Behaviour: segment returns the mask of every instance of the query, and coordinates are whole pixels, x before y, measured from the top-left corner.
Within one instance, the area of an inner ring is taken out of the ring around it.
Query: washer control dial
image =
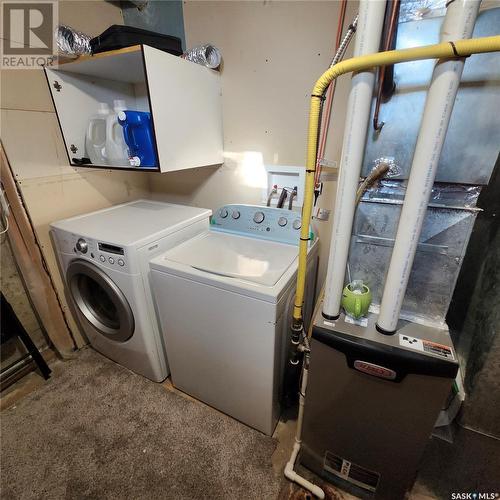
[[[109,257],[108,260],[108,261],[110,264],[114,264],[114,262],[115,262],[113,257]]]
[[[260,211],[259,211],[254,214],[253,221],[258,224],[262,223],[264,221],[265,217],[264,213]]]
[[[239,219],[241,214],[240,213],[238,210],[234,210],[232,213],[232,218],[236,220],[237,219]]]
[[[123,259],[119,258],[121,259],[118,259],[118,265],[120,266],[124,266],[125,263]]]
[[[88,245],[86,241],[82,238],[79,238],[76,243],[76,249],[80,252],[85,254],[88,250]]]
[[[100,259],[101,262],[105,262],[106,259],[104,255],[100,255],[99,259]]]
[[[293,227],[295,230],[299,230],[301,227],[301,220],[299,219],[295,219],[293,222]]]
[[[219,214],[221,218],[226,218],[228,215],[228,210],[226,208],[222,208],[221,210],[220,208]]]
[[[278,220],[278,225],[282,227],[286,226],[288,222],[287,218],[283,216],[281,216]]]

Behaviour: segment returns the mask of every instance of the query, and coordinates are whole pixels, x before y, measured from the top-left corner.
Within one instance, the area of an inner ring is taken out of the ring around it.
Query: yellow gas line
[[[314,192],[314,180],[316,167],[317,145],[321,104],[324,94],[332,81],[341,75],[346,73],[371,69],[376,67],[390,65],[403,62],[426,59],[446,59],[458,57],[467,57],[473,54],[500,51],[500,36],[488,37],[447,42],[422,47],[376,53],[353,58],[340,62],[326,71],[317,81],[312,91],[309,118],[307,154],[306,165],[306,176],[299,251],[299,263],[297,277],[297,284],[293,315],[294,328],[302,327],[302,312],[306,275],[308,242],[310,238],[310,222],[312,211]]]

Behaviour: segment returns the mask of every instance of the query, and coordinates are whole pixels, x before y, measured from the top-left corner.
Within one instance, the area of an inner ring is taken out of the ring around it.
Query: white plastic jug
[[[100,165],[105,165],[109,163],[106,158],[104,149],[106,144],[106,131],[107,119],[110,113],[109,104],[100,102],[98,106],[97,114],[92,117],[91,118],[88,125],[85,142],[87,155],[93,164]]]
[[[111,165],[122,166],[129,166],[129,158],[127,145],[124,139],[123,130],[122,126],[118,123],[118,114],[126,109],[126,104],[124,100],[114,100],[114,112],[110,113],[107,118],[106,127],[106,138],[105,155],[108,161]]]

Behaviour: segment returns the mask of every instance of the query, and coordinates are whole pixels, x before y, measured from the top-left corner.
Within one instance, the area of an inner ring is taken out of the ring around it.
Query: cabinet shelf
[[[60,62],[57,67],[44,68],[64,141],[69,163],[73,166],[141,171],[155,171],[166,172],[218,164],[223,163],[223,142],[220,73],[146,45],[138,45],[117,50]],[[99,102],[107,102],[111,107],[115,99],[125,100],[127,109],[150,112],[153,126],[154,145],[158,164],[153,167],[132,167],[128,164],[120,166],[104,164],[81,163],[82,158],[88,157],[85,150],[85,136],[90,118],[95,115]]]

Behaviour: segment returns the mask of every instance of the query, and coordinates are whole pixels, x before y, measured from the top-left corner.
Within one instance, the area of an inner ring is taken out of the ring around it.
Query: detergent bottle
[[[107,119],[110,113],[109,104],[101,102],[98,106],[97,114],[91,117],[87,129],[85,143],[87,155],[93,164],[100,165],[104,165],[109,164],[105,155],[106,135],[106,131]]]
[[[127,110],[118,112],[118,120],[123,129],[124,138],[128,148],[130,166],[151,167],[157,166],[157,160],[155,151],[153,133],[150,113],[138,111]]]
[[[123,129],[118,120],[118,114],[126,109],[126,105],[124,100],[114,100],[114,111],[108,115],[106,123],[106,134],[105,155],[109,164],[117,166],[125,166],[129,165],[128,147],[124,139]]]

